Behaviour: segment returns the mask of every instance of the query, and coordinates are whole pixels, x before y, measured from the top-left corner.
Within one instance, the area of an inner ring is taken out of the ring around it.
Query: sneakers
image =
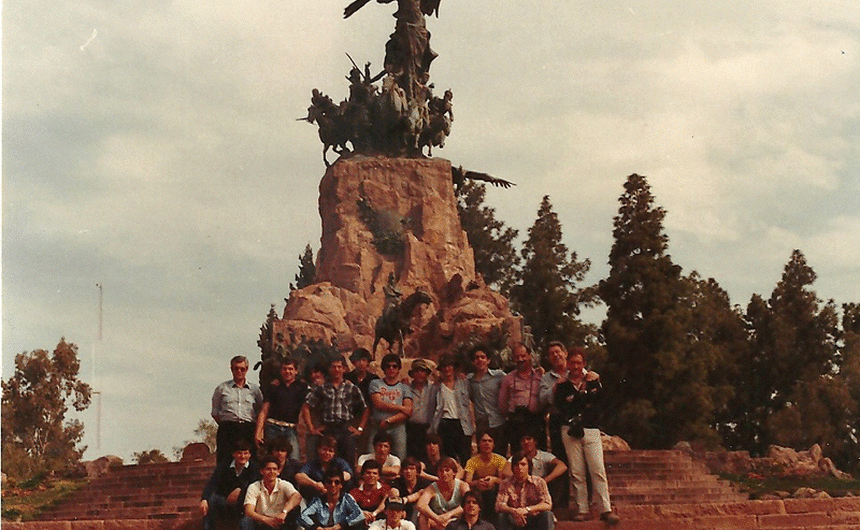
[[[614,513],[610,511],[600,514],[600,520],[604,521],[608,525],[617,525],[620,521],[620,517]]]

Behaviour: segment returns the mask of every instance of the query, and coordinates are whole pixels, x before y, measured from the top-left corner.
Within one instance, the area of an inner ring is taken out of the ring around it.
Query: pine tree
[[[607,315],[601,328],[608,355],[604,378],[612,391],[609,409],[615,411],[609,425],[635,446],[644,447],[658,446],[668,426],[659,421],[655,389],[662,377],[661,364],[667,364],[670,359],[659,359],[671,355],[684,330],[674,321],[678,300],[684,293],[680,267],[674,264],[667,252],[668,238],[663,232],[664,209],[655,205],[650,186],[644,176],[633,174],[625,182],[618,215],[614,217],[613,242],[609,258],[610,274],[598,284],[599,295],[607,307]]]
[[[314,283],[316,271],[314,260],[314,254],[310,244],[307,244],[302,255],[299,256],[299,271],[295,277],[296,285],[290,284],[290,290],[301,289]]]
[[[538,348],[542,350],[549,341],[559,340],[567,344],[582,343],[590,330],[579,320],[580,306],[591,302],[590,292],[575,285],[582,281],[590,266],[590,260],[578,261],[576,252],[570,252],[562,240],[562,227],[548,196],[544,196],[538,211],[536,220],[528,232],[528,238],[524,243],[521,253],[524,265],[518,276],[519,283],[511,289],[511,299],[514,309],[520,313],[531,330]]]
[[[738,413],[738,422],[743,421],[738,441],[742,446],[755,452],[761,452],[777,438],[792,439],[785,431],[790,423],[787,414],[798,414],[799,386],[819,383],[822,376],[829,377],[838,371],[838,359],[836,346],[837,326],[837,313],[832,301],[822,306],[815,292],[809,288],[817,277],[800,250],[794,250],[780,280],[767,302],[758,295],[753,296],[747,308],[746,317],[751,335],[750,354],[744,379],[740,386],[743,390],[734,406]],[[780,414],[785,408],[792,408],[790,412]],[[779,413],[781,418],[773,419]]]
[[[517,230],[505,226],[503,222],[496,219],[494,208],[485,205],[486,185],[472,180],[465,180],[464,184],[456,188],[458,212],[462,228],[466,232],[469,243],[474,253],[476,272],[481,274],[486,284],[497,288],[502,294],[507,295],[516,280],[516,273],[520,260],[513,243],[518,234]]]

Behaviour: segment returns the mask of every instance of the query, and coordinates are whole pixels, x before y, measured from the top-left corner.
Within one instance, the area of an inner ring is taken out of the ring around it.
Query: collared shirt
[[[513,477],[502,482],[496,500],[496,511],[501,511],[499,507],[506,506],[513,508],[521,508],[533,506],[545,502],[551,506],[552,502],[546,482],[541,478],[530,474],[523,483],[518,485],[514,481]]]
[[[302,407],[306,401],[309,390],[308,384],[297,380],[288,386],[282,381],[278,381],[278,384],[267,385],[263,390],[264,401],[270,403],[268,414],[268,418],[289,423],[298,423],[299,415]]]
[[[284,509],[291,496],[298,493],[295,487],[287,481],[276,477],[275,486],[270,494],[262,480],[255,482],[248,487],[244,501],[244,505],[253,505],[257,514],[274,517],[284,513]]]
[[[468,376],[470,397],[474,405],[474,409],[476,420],[487,419],[490,428],[498,427],[504,424],[504,417],[499,408],[499,395],[502,382],[505,377],[504,371],[495,369],[491,369],[478,380],[473,373]]]
[[[519,407],[527,407],[530,412],[537,412],[539,407],[540,375],[536,370],[532,369],[525,378],[521,377],[517,369],[506,375],[501,384],[498,403],[501,410],[510,414]]]
[[[350,493],[362,509],[368,511],[375,511],[386,497],[387,498],[391,490],[391,486],[385,483],[377,482],[376,487],[365,489],[366,485],[362,484],[358,487],[351,490]]]
[[[542,408],[552,407],[554,398],[553,391],[557,382],[566,380],[568,376],[568,371],[566,370],[560,373],[554,370],[551,370],[543,375],[541,379],[539,395],[539,401]]]
[[[311,409],[321,410],[323,423],[350,422],[356,415],[361,413],[367,405],[361,392],[358,387],[348,380],[344,379],[338,387],[329,382],[314,387],[308,395],[307,403]]]
[[[531,475],[543,478],[546,477],[554,466],[550,466],[551,462],[555,461],[558,458],[553,453],[537,449],[535,456],[531,458],[532,468]],[[510,458],[505,462],[510,463]]]
[[[201,496],[201,500],[208,500],[213,493],[225,497],[231,492],[236,489],[240,490],[241,495],[244,495],[249,485],[259,479],[259,471],[252,463],[246,463],[242,469],[237,472],[235,464],[235,460],[231,460],[229,466],[225,463],[217,465],[206,485]]]
[[[217,422],[255,422],[257,413],[263,400],[262,393],[257,385],[246,381],[245,386],[240,387],[231,379],[217,386],[212,397],[211,415]]]
[[[413,423],[422,424],[428,424],[431,422],[436,405],[434,400],[435,394],[432,389],[432,384],[428,382],[424,385],[423,389],[419,390],[413,385],[409,385],[412,394],[413,404],[413,412],[408,421]]]
[[[416,530],[414,523],[406,519],[402,519],[398,526],[388,526],[385,519],[381,519],[376,521],[375,521],[369,526],[368,530]]]
[[[344,493],[335,506],[333,513],[329,512],[327,500],[323,497],[315,497],[313,501],[302,511],[297,521],[299,525],[306,528],[313,527],[326,527],[340,524],[344,527],[354,525],[365,520],[361,509],[353,497],[349,493]]]
[[[472,526],[470,528],[464,517],[462,517],[450,522],[446,527],[445,530],[495,530],[495,527],[487,521],[479,518],[477,522]]]

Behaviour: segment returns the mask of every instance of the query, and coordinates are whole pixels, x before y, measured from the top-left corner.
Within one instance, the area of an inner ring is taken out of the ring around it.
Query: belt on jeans
[[[296,428],[296,424],[294,423],[290,423],[278,420],[271,418],[267,418],[266,423],[282,427],[295,428]]]

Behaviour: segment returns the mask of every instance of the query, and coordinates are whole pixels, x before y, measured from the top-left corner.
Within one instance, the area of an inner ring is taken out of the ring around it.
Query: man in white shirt
[[[369,526],[368,530],[416,530],[415,524],[405,518],[405,503],[404,499],[396,497],[392,497],[386,500],[385,515],[385,519],[381,519],[374,522]]]
[[[279,461],[274,457],[270,456],[263,459],[261,463],[262,480],[255,482],[248,487],[244,502],[244,516],[240,524],[241,530],[286,530],[294,528],[296,516],[288,517],[289,513],[298,506],[301,500],[301,496],[297,489],[290,483],[278,477],[279,471]]]

